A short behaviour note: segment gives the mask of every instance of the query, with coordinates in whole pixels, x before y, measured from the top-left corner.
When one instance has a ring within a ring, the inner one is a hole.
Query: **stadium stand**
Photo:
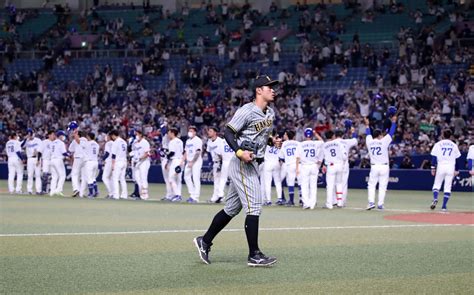
[[[119,6],[96,7],[79,13],[71,12],[66,6],[59,10],[18,10],[8,7],[2,12],[3,30],[0,34],[0,47],[4,63],[0,70],[2,109],[0,113],[0,151],[6,143],[8,130],[24,130],[32,126],[41,135],[49,128],[62,128],[72,119],[99,134],[98,140],[103,141],[105,133],[115,126],[125,132],[132,127],[143,127],[158,147],[160,141],[159,126],[164,121],[179,126],[184,137],[188,124],[196,125],[202,129],[212,124],[221,127],[238,105],[251,99],[252,93],[248,88],[256,74],[265,73],[282,81],[276,108],[278,113],[277,130],[295,129],[301,137],[306,126],[313,126],[321,132],[328,128],[340,127],[344,118],[350,118],[358,125],[366,115],[372,118],[375,126],[384,127],[384,113],[389,105],[397,105],[400,110],[400,123],[392,150],[394,156],[427,154],[442,128],[452,127],[462,151],[474,142],[473,87],[471,83],[473,47],[463,46],[472,36],[472,13],[451,1],[407,1],[390,6],[378,6],[366,11],[348,1],[344,4],[311,5],[299,4],[283,9],[273,6],[266,15],[252,9],[251,5],[222,7],[204,3],[200,8],[184,7],[174,14],[154,6],[133,7]],[[361,165],[366,154],[352,155],[353,165]],[[364,150],[362,140],[359,147]]]

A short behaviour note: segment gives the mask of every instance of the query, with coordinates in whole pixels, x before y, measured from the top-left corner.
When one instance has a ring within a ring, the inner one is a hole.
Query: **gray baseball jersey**
[[[238,141],[239,145],[245,140],[257,143],[257,151],[256,158],[264,158],[267,142],[270,134],[273,128],[273,122],[275,115],[273,109],[267,107],[265,113],[252,102],[244,105],[238,109],[231,120],[227,125],[229,127],[235,131],[238,135]]]
[[[236,216],[243,207],[248,215],[260,216],[263,199],[260,182],[258,164],[255,160],[249,163],[245,163],[234,155],[229,166],[229,174],[230,184],[225,206],[224,211],[230,216]],[[245,140],[257,143],[257,149],[256,158],[264,158],[266,146],[273,127],[275,112],[268,106],[264,112],[252,102],[245,105],[238,109],[231,120],[231,121],[226,125],[237,133],[237,140],[240,145]]]

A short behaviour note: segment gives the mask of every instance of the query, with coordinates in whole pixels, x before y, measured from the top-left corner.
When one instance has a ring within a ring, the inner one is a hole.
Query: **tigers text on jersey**
[[[85,151],[84,160],[89,161],[98,161],[99,150],[99,146],[97,142],[93,140],[91,140],[87,142],[87,143]]]
[[[12,159],[16,159],[20,160],[20,159],[17,154],[17,152],[21,152],[21,145],[20,141],[16,140],[9,140],[6,144],[7,155],[9,160]]]
[[[31,140],[27,140],[25,145],[26,153],[26,154],[28,158],[32,157],[36,157],[38,152],[40,152],[42,142],[39,138],[35,137]]]
[[[186,140],[185,150],[186,152],[187,161],[189,161],[193,160],[193,159],[198,151],[198,150],[202,151],[202,147],[203,145],[202,141],[199,137],[195,136],[194,137]],[[199,152],[199,156],[201,156],[201,152]]]
[[[123,139],[121,137],[117,137],[114,141],[112,145],[112,155],[115,155],[115,159],[118,160],[122,160],[126,161],[127,157],[127,142]]]
[[[299,144],[296,150],[296,157],[298,157],[301,164],[311,164],[319,162],[321,162],[323,157],[324,157],[323,150],[324,141],[315,141],[311,140],[311,141],[307,140],[300,143]]]
[[[177,137],[169,141],[169,153],[174,152],[174,154],[170,159],[172,160],[177,159],[181,159],[183,155],[183,144],[182,140]]]
[[[220,150],[221,150],[225,140],[217,136],[215,140],[209,139],[208,138],[207,144],[206,151],[211,154],[211,156],[213,161],[217,161],[219,160],[219,156],[222,156],[220,152]]]
[[[72,141],[69,146],[69,151],[73,153],[74,153],[74,158],[81,158],[85,156],[85,151],[87,144],[88,140],[84,137],[82,137],[79,139],[79,143],[76,142],[76,140],[72,140]]]
[[[66,149],[65,143],[59,139],[57,139],[53,141],[50,146],[51,148],[51,159],[63,159],[64,157],[64,155],[63,154],[67,152]]]
[[[254,102],[250,102],[238,109],[227,126],[233,130],[237,136],[237,141],[240,146],[243,141],[250,141],[256,143],[257,147],[256,158],[264,158],[266,146],[271,132],[273,128],[273,123],[275,116],[275,114],[272,108],[268,107],[263,112]]]
[[[42,159],[46,160],[50,160],[51,158],[51,147],[52,141],[48,139],[46,139],[42,141],[41,147],[39,151],[42,153]]]
[[[280,156],[279,154],[280,159],[284,159],[285,164],[292,164],[296,163],[296,152],[297,148],[300,143],[300,142],[293,140],[288,140],[283,142],[280,152]]]
[[[136,140],[133,144],[132,147],[133,156],[134,160],[138,161],[146,154],[150,152],[150,145],[148,141],[145,139],[143,137],[140,141]]]
[[[326,164],[327,165],[333,163],[340,163],[346,161],[347,157],[347,154],[345,148],[343,144],[340,140],[336,139],[336,140],[329,141],[324,143],[323,147],[324,155],[324,160]]]
[[[265,162],[278,162],[279,160],[280,149],[274,146],[267,146],[266,150],[265,151]]]
[[[366,140],[366,144],[370,158],[370,164],[378,164],[389,165],[389,157],[388,152],[389,146],[392,140],[391,136],[387,134],[381,139],[374,139],[371,135],[367,135]]]
[[[431,153],[432,156],[436,156],[438,165],[439,164],[451,164],[455,165],[456,161],[456,159],[460,157],[461,155],[457,145],[453,142],[450,140],[445,139],[438,142],[433,146]]]

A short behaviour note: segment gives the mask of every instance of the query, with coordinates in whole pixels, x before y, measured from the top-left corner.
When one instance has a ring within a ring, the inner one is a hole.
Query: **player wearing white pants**
[[[28,135],[27,139],[24,144],[26,150],[27,162],[27,176],[28,174],[27,183],[27,191],[29,194],[33,194],[33,183],[35,183],[35,188],[36,194],[41,194],[42,190],[41,169],[39,158],[39,154],[42,146],[42,141],[38,138],[33,135],[33,130],[28,128]]]
[[[348,182],[350,170],[349,163],[349,158],[350,150],[357,145],[357,138],[358,136],[355,130],[353,126],[351,129],[352,139],[342,139],[343,133],[342,131],[335,131],[336,138],[340,139],[343,144],[345,149],[348,156],[347,160],[343,162],[342,177],[342,185],[343,183],[342,192],[342,206],[345,206],[347,201],[348,186]],[[337,204],[337,197],[338,196],[334,195],[333,204]]]
[[[161,139],[160,157],[161,167],[164,180],[166,189],[166,195],[161,199],[164,200],[171,200],[173,196],[173,192],[169,181],[169,172],[166,168],[169,160],[167,159],[167,155],[169,152],[169,139],[167,129],[165,124],[163,123],[162,128],[161,126],[162,141]]]
[[[150,160],[149,156],[150,150],[150,146],[149,142],[145,139],[141,130],[135,130],[136,139],[132,146],[132,156],[133,168],[135,180],[139,187],[139,194],[141,199],[146,200],[149,198],[148,189],[148,174],[150,167]]]
[[[303,209],[314,209],[317,202],[317,181],[319,172],[319,168],[323,157],[323,149],[324,141],[316,141],[312,140],[313,136],[313,132],[311,128],[306,128],[304,134],[306,140],[300,143],[296,151],[296,173],[301,181],[301,185],[303,205]]]
[[[71,171],[71,180],[73,192],[73,198],[78,196],[83,197],[86,186],[84,166],[84,157],[85,149],[87,145],[87,140],[83,131],[78,131],[76,128],[73,132],[73,136],[75,137],[71,142],[68,148],[69,152],[73,154],[73,161]]]
[[[85,181],[87,182],[88,190],[88,198],[93,198],[98,196],[98,189],[97,185],[96,180],[98,173],[98,162],[99,150],[100,148],[98,144],[95,140],[95,133],[90,132],[86,135],[87,141],[87,145],[84,151],[84,161]]]
[[[58,131],[53,138],[55,138],[51,145],[51,163],[50,165],[52,177],[51,182],[50,196],[56,195],[63,196],[63,188],[66,176],[66,173],[64,163],[64,157],[68,156],[64,141],[67,135],[62,131]]]
[[[272,179],[274,183],[276,191],[277,199],[280,203],[283,203],[282,196],[282,188],[281,169],[281,165],[279,159],[280,149],[275,146],[267,146],[265,152],[263,167],[263,178],[264,194],[265,200],[264,205],[271,205],[272,187]]]
[[[451,195],[451,191],[453,178],[459,174],[458,170],[456,167],[456,159],[461,156],[458,146],[454,142],[450,140],[451,136],[451,131],[446,129],[443,133],[443,139],[436,143],[433,147],[431,152],[432,158],[432,174],[435,178],[433,186],[433,200],[430,208],[434,211],[438,202],[438,194],[444,180],[444,188],[443,186],[444,195],[442,208],[443,212],[447,210],[447,204]]]
[[[199,202],[200,193],[201,185],[201,170],[203,161],[201,153],[203,144],[201,139],[196,135],[197,129],[195,126],[190,126],[188,129],[188,139],[186,142],[184,152],[184,159],[186,163],[184,174],[184,179],[188,189],[190,196],[187,201],[189,203],[195,203]]]
[[[166,168],[169,174],[168,179],[170,183],[171,189],[174,196],[171,199],[172,202],[180,202],[182,199],[181,192],[182,184],[182,167],[184,162],[183,155],[184,150],[182,140],[177,137],[178,133],[177,129],[173,127],[173,128],[168,129],[169,145],[168,160]]]
[[[112,149],[113,139],[112,141],[109,135],[107,135],[107,140],[104,147],[104,154],[102,158],[103,162],[103,165],[102,180],[106,188],[107,192],[107,197],[105,198],[109,199],[113,197],[113,189],[112,168]]]
[[[322,171],[326,173],[326,192],[327,194],[325,208],[329,209],[333,209],[333,201],[334,189],[336,194],[337,206],[342,208],[342,191],[343,185],[342,180],[343,168],[343,164],[347,159],[347,155],[346,150],[343,144],[340,139],[336,139],[335,135],[333,131],[327,131],[325,135],[328,141],[324,143],[323,147],[324,155],[324,160],[325,166]]]
[[[8,189],[11,194],[16,193],[22,193],[22,189],[23,173],[24,168],[22,160],[21,149],[21,144],[18,139],[17,133],[10,133],[9,140],[6,144],[6,148],[8,159]],[[16,178],[16,187],[15,184],[15,176]]]
[[[223,155],[222,157],[223,145],[225,144],[223,139],[217,136],[218,131],[216,127],[211,126],[207,131],[208,139],[206,145],[206,152],[210,154],[213,164],[213,193],[211,197],[207,202],[216,203],[220,203],[223,198],[224,191],[220,192],[221,182],[222,182],[221,177],[223,173],[227,173],[223,169]]]
[[[128,192],[127,188],[127,184],[125,178],[125,174],[127,166],[127,142],[119,136],[118,130],[114,130],[109,133],[109,135],[113,141],[112,148],[112,167],[113,199],[127,199]]]
[[[50,182],[51,168],[50,169],[51,157],[51,144],[55,135],[53,130],[49,130],[47,133],[47,138],[42,141],[42,143],[40,151],[40,159],[42,163],[42,193],[44,194],[48,193],[48,186]]]
[[[387,133],[384,137],[381,130],[375,129],[372,137],[368,119],[365,117],[366,133],[366,146],[367,146],[370,159],[371,167],[368,184],[368,203],[367,210],[371,210],[375,208],[375,195],[377,182],[379,186],[377,209],[384,210],[384,204],[389,178],[389,146],[392,141],[392,137],[395,132],[397,116],[393,116],[391,119],[392,123],[388,135]]]
[[[280,161],[284,162],[284,170],[286,173],[286,183],[288,187],[289,199],[286,206],[294,206],[294,189],[296,177],[296,150],[300,142],[294,140],[295,135],[294,131],[289,130],[284,133],[284,141],[281,148],[279,153],[279,157]]]
[[[474,145],[472,145],[469,147],[468,156],[467,154],[468,168],[469,172],[471,176],[471,185],[474,190]]]

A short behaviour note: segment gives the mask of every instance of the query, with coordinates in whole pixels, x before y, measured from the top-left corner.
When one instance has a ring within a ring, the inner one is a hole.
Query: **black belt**
[[[389,165],[386,163],[382,163],[384,164],[370,164],[373,165]]]
[[[31,156],[33,157],[28,157],[31,158],[36,158],[36,156]]]

